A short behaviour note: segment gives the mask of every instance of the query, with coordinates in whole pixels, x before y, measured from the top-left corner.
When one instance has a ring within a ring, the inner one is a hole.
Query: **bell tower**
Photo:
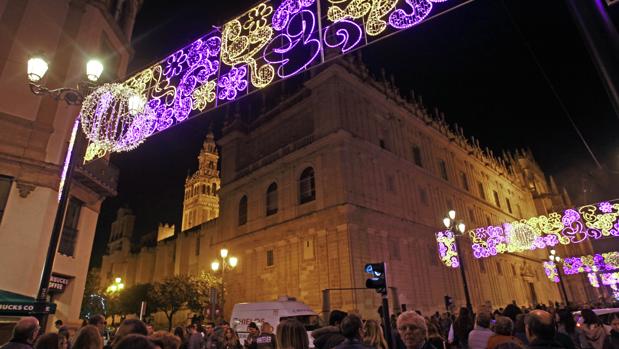
[[[186,230],[210,220],[218,217],[219,213],[219,198],[218,194],[220,186],[220,179],[217,167],[219,156],[212,131],[209,131],[203,144],[203,147],[198,155],[199,167],[197,171],[186,179],[185,186],[185,192],[183,206],[182,231]]]

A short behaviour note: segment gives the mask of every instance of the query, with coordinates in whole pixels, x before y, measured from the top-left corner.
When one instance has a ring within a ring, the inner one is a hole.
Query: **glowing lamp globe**
[[[459,223],[457,227],[459,232],[462,233],[464,233],[466,229],[466,228],[465,224],[461,222],[462,223]]]
[[[229,265],[233,268],[237,266],[238,264],[238,258],[236,257],[230,257],[229,260]]]
[[[115,283],[121,283],[122,279],[120,277],[116,277],[115,279]]]
[[[103,65],[100,61],[95,59],[92,59],[87,62],[86,69],[86,74],[89,81],[95,82],[98,80],[102,73],[104,69]]]
[[[32,82],[37,82],[41,80],[47,72],[48,68],[48,63],[40,56],[29,58],[28,63],[28,71],[27,69],[28,79]]]
[[[449,218],[453,220],[455,219],[456,215],[456,211],[454,210],[450,210],[448,213]]]
[[[215,261],[211,263],[211,269],[214,271],[218,271],[220,265],[219,262]]]
[[[80,119],[83,131],[90,142],[94,144],[101,150],[107,152],[117,152],[133,150],[155,131],[157,124],[157,118],[153,110],[143,105],[137,98],[141,98],[135,90],[123,84],[113,83],[100,86],[85,98],[80,113]]]
[[[445,228],[449,228],[451,225],[451,219],[446,217],[446,218],[443,219],[443,223],[445,227]]]
[[[224,248],[225,249],[221,249],[220,251],[220,255],[222,258],[226,258],[228,255],[228,250]]]

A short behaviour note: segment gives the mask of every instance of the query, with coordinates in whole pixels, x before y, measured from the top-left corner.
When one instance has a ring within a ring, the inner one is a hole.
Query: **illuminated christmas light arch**
[[[123,151],[132,149],[154,133],[162,131],[191,117],[230,102],[308,69],[334,58],[416,25],[430,18],[465,4],[474,0],[273,0],[260,3],[244,13],[168,56],[159,62],[135,74],[122,83],[146,99],[146,106],[119,145],[108,144],[119,137],[107,137],[99,132],[109,129],[104,126],[88,133],[90,157],[100,156],[107,151]],[[88,114],[84,113],[81,119],[87,121]],[[99,100],[100,104],[111,103],[107,100]]]
[[[588,239],[598,239],[604,237],[614,237],[619,236],[619,202],[614,201],[588,205],[577,208],[565,210],[562,214],[557,213],[506,223],[496,226],[480,227],[469,232],[473,257],[478,258],[486,258],[500,254],[529,251],[562,245],[580,243]],[[566,260],[567,265],[566,274],[572,273],[573,268],[582,268],[586,271],[587,265],[592,266],[598,263],[601,267],[619,265],[619,254],[607,254],[605,255],[587,256]],[[455,268],[459,265],[458,252],[451,248],[453,236],[450,231],[436,233],[439,257],[446,266]]]

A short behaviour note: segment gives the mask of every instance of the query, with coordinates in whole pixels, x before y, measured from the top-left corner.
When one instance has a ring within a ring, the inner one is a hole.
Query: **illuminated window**
[[[467,177],[465,173],[461,171],[460,174],[462,184],[463,188],[467,191],[469,191],[469,185]]]
[[[512,213],[512,209],[510,200],[507,198],[506,197],[506,202],[507,208],[509,213]]]
[[[493,191],[494,198],[496,206],[500,208],[501,207],[500,202],[499,196],[497,191]]]
[[[238,211],[238,223],[239,225],[243,225],[247,223],[247,222],[248,201],[247,196],[244,195],[239,202]]]
[[[78,236],[78,226],[80,214],[83,203],[80,201],[72,197],[69,201],[66,211],[62,233],[58,249],[58,253],[68,256],[75,256],[75,248]]]
[[[276,183],[272,183],[268,188],[266,194],[266,214],[267,216],[272,215],[278,212],[278,188]]]
[[[266,253],[266,263],[267,267],[269,267],[274,265],[274,254],[273,250],[267,250]]]
[[[302,172],[299,181],[299,203],[301,204],[309,202],[315,200],[315,183],[314,172],[313,168],[309,167]]]
[[[440,175],[442,179],[447,180],[448,180],[448,175],[446,166],[446,162],[443,160],[439,160],[439,165]]]
[[[12,183],[12,178],[3,176],[0,176],[0,222],[1,222],[4,212],[8,199]]]
[[[414,145],[412,149],[413,149],[413,158],[415,165],[420,166],[418,167],[423,167],[423,164],[420,146]]]

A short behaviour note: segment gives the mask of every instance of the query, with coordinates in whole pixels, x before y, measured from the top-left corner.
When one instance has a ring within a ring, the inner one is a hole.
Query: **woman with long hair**
[[[277,327],[277,349],[309,349],[309,341],[306,330],[302,323],[295,319],[288,319],[279,323]]]
[[[568,336],[571,340],[574,345],[574,349],[581,349],[581,338],[583,338],[583,334],[581,330],[577,327],[576,322],[572,314],[569,310],[565,309],[561,309],[556,313],[557,323],[557,331]]]
[[[368,346],[378,349],[388,349],[388,346],[383,334],[382,328],[376,320],[366,320],[364,326],[364,332],[363,343]]]
[[[239,338],[237,334],[232,328],[228,327],[227,326],[224,330],[223,337],[223,344],[222,348],[225,349],[241,349],[242,347]]]
[[[586,341],[583,344],[583,348],[600,349],[604,349],[604,344],[605,344],[607,335],[603,323],[595,313],[590,309],[582,309],[581,314],[584,325],[581,327],[584,333]]]
[[[446,340],[442,336],[438,327],[435,323],[431,321],[427,321],[427,341],[431,344],[437,349],[447,349]]]
[[[48,333],[39,337],[36,341],[34,347],[36,349],[67,349],[68,342],[65,337],[56,333]]]
[[[99,330],[96,326],[92,325],[88,325],[83,327],[79,330],[72,347],[72,349],[103,349],[103,341]]]
[[[472,315],[466,307],[461,307],[459,313],[459,314],[453,325],[454,339],[453,344],[457,345],[461,349],[468,349],[468,341],[469,333],[473,330],[474,326],[474,321]]]

